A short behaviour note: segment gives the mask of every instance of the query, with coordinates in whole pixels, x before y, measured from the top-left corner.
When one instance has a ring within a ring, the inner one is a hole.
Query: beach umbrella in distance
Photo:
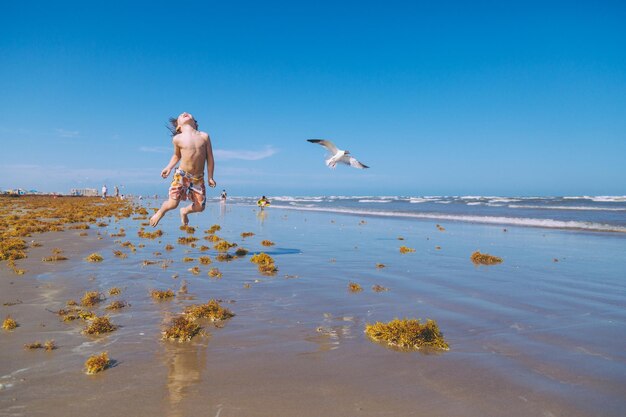
[[[356,158],[352,157],[348,150],[341,150],[336,147],[333,143],[327,140],[319,139],[307,139],[307,141],[321,145],[325,147],[330,153],[328,157],[325,161],[326,165],[330,168],[335,168],[337,163],[341,163],[360,169],[370,168],[360,162]]]

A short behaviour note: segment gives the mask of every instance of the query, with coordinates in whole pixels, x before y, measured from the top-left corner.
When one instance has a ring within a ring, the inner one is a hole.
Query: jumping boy
[[[166,212],[177,207],[181,200],[191,200],[193,204],[180,209],[181,224],[188,225],[188,213],[201,212],[205,209],[206,199],[206,192],[203,174],[206,161],[209,186],[213,188],[217,185],[213,178],[214,170],[214,162],[210,138],[207,133],[199,131],[197,122],[191,114],[184,112],[175,119],[171,118],[174,153],[169,163],[161,172],[162,178],[167,178],[176,164],[180,161],[180,165],[175,171],[172,183],[169,189],[169,199],[163,203],[161,207],[150,219],[150,223],[154,228]]]

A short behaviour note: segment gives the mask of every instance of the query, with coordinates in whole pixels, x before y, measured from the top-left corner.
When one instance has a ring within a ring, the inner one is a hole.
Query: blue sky
[[[122,184],[126,193],[165,194],[169,183],[158,176],[170,156],[171,141],[164,126],[169,116],[190,111],[212,138],[216,159],[215,180],[232,195],[467,195],[626,195],[626,6],[621,2],[409,2],[242,2],[88,2],[22,2],[4,4],[0,24],[0,150],[0,189],[18,187],[67,192],[70,188]],[[328,138],[372,167],[364,171],[341,167],[332,172],[323,165],[324,149],[305,141],[309,138]]]

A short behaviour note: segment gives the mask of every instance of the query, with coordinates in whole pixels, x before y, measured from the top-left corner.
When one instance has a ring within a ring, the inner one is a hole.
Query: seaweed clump
[[[18,327],[18,323],[10,316],[7,316],[3,322],[2,328],[6,330],[13,330]]]
[[[121,294],[121,290],[122,291],[119,287],[113,287],[108,291],[109,295],[113,296]]]
[[[240,247],[235,251],[235,255],[239,257],[242,257],[247,255],[249,251],[246,249],[242,247]]]
[[[56,248],[55,247],[52,251],[52,256],[42,258],[43,263],[44,262],[54,262],[61,261],[69,259],[68,258],[62,255],[63,250]]]
[[[248,237],[254,236],[256,234],[252,232],[243,232],[242,234],[241,232],[241,237],[244,239]]]
[[[449,350],[449,345],[444,339],[440,331],[438,326],[434,320],[428,320],[423,324],[417,319],[395,319],[387,323],[376,322],[375,324],[366,324],[365,332],[372,340],[385,342],[389,345],[402,348],[417,349],[428,347],[444,350]]]
[[[208,256],[202,256],[198,258],[198,259],[201,264],[206,265],[211,264],[212,262],[211,258]]]
[[[175,296],[174,292],[170,289],[166,290],[152,290],[150,294],[152,298],[158,300],[162,300],[171,298]]]
[[[258,268],[259,272],[266,274],[272,274],[278,271],[274,263],[273,258],[265,253],[259,253],[252,256],[250,260],[252,263],[256,263]]]
[[[103,353],[89,357],[85,363],[85,370],[87,374],[95,374],[99,372],[103,371],[110,367],[112,363],[108,356],[107,352],[103,352]]]
[[[2,242],[0,244],[0,261],[5,260],[14,260],[21,259],[26,257],[26,252],[27,246],[25,241],[19,238],[14,238],[10,238],[2,239]]]
[[[100,317],[95,317],[83,331],[83,333],[91,335],[97,335],[114,331],[117,329],[117,325],[112,324],[107,316],[102,316]]]
[[[178,241],[179,244],[184,245],[190,245],[198,241],[198,238],[193,236],[189,236],[185,237],[179,237],[177,241]]]
[[[408,246],[401,246],[399,250],[400,252],[400,253],[404,254],[408,253],[415,252],[415,249],[407,247]]]
[[[43,344],[38,341],[24,345],[24,348],[29,350],[40,349],[44,349],[47,351],[51,351],[57,349],[57,347],[54,340],[48,340]]]
[[[201,327],[195,323],[192,319],[182,315],[172,318],[169,326],[163,331],[163,339],[169,340],[173,340],[181,342],[189,341],[201,331]]]
[[[128,255],[123,252],[119,250],[114,250],[113,252],[115,257],[121,258],[123,259],[128,257]]]
[[[222,274],[218,268],[211,268],[208,272],[209,277],[214,278],[222,278]]]
[[[209,234],[213,234],[217,231],[221,230],[221,226],[217,224],[215,224],[210,227],[212,228],[210,228],[203,233]]]
[[[219,262],[229,262],[235,259],[236,259],[236,257],[228,253],[219,253],[218,255],[217,253],[216,260]]]
[[[98,253],[93,253],[91,254],[84,259],[88,261],[89,262],[102,262],[104,258]]]
[[[102,295],[99,292],[95,291],[89,291],[84,294],[84,295],[81,300],[81,305],[86,307],[90,307],[95,305],[101,302],[103,299]]]
[[[389,288],[382,286],[378,284],[376,284],[372,286],[372,290],[375,292],[384,292],[389,290]]]
[[[164,231],[160,230],[161,229],[151,232],[146,232],[143,228],[138,231],[138,235],[140,238],[149,239],[155,239],[162,236]]]
[[[262,245],[267,247],[272,246],[276,245],[275,244],[275,243],[269,240],[263,240],[261,243]]]
[[[355,293],[362,291],[363,289],[361,285],[357,283],[353,282],[349,282],[348,287],[349,291]]]
[[[477,251],[472,254],[470,258],[473,263],[479,265],[477,264],[486,265],[491,265],[498,264],[503,262],[502,258],[484,253],[479,253],[481,252]]]
[[[227,251],[231,248],[237,246],[237,244],[235,243],[231,243],[225,240],[220,240],[213,246],[215,250],[223,252]]]
[[[186,233],[190,234],[194,234],[196,230],[194,227],[187,225],[183,225],[178,228],[182,231],[188,232]]]
[[[185,308],[183,314],[192,319],[206,318],[212,321],[220,321],[228,319],[236,315],[228,309],[221,306],[217,300],[212,299],[205,304],[199,305],[192,305]]]

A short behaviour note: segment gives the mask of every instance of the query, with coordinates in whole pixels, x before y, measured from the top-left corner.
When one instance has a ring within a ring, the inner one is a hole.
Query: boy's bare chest
[[[180,138],[177,142],[178,147],[182,149],[189,150],[201,150],[205,148],[206,142],[200,137],[189,137],[185,138]]]

